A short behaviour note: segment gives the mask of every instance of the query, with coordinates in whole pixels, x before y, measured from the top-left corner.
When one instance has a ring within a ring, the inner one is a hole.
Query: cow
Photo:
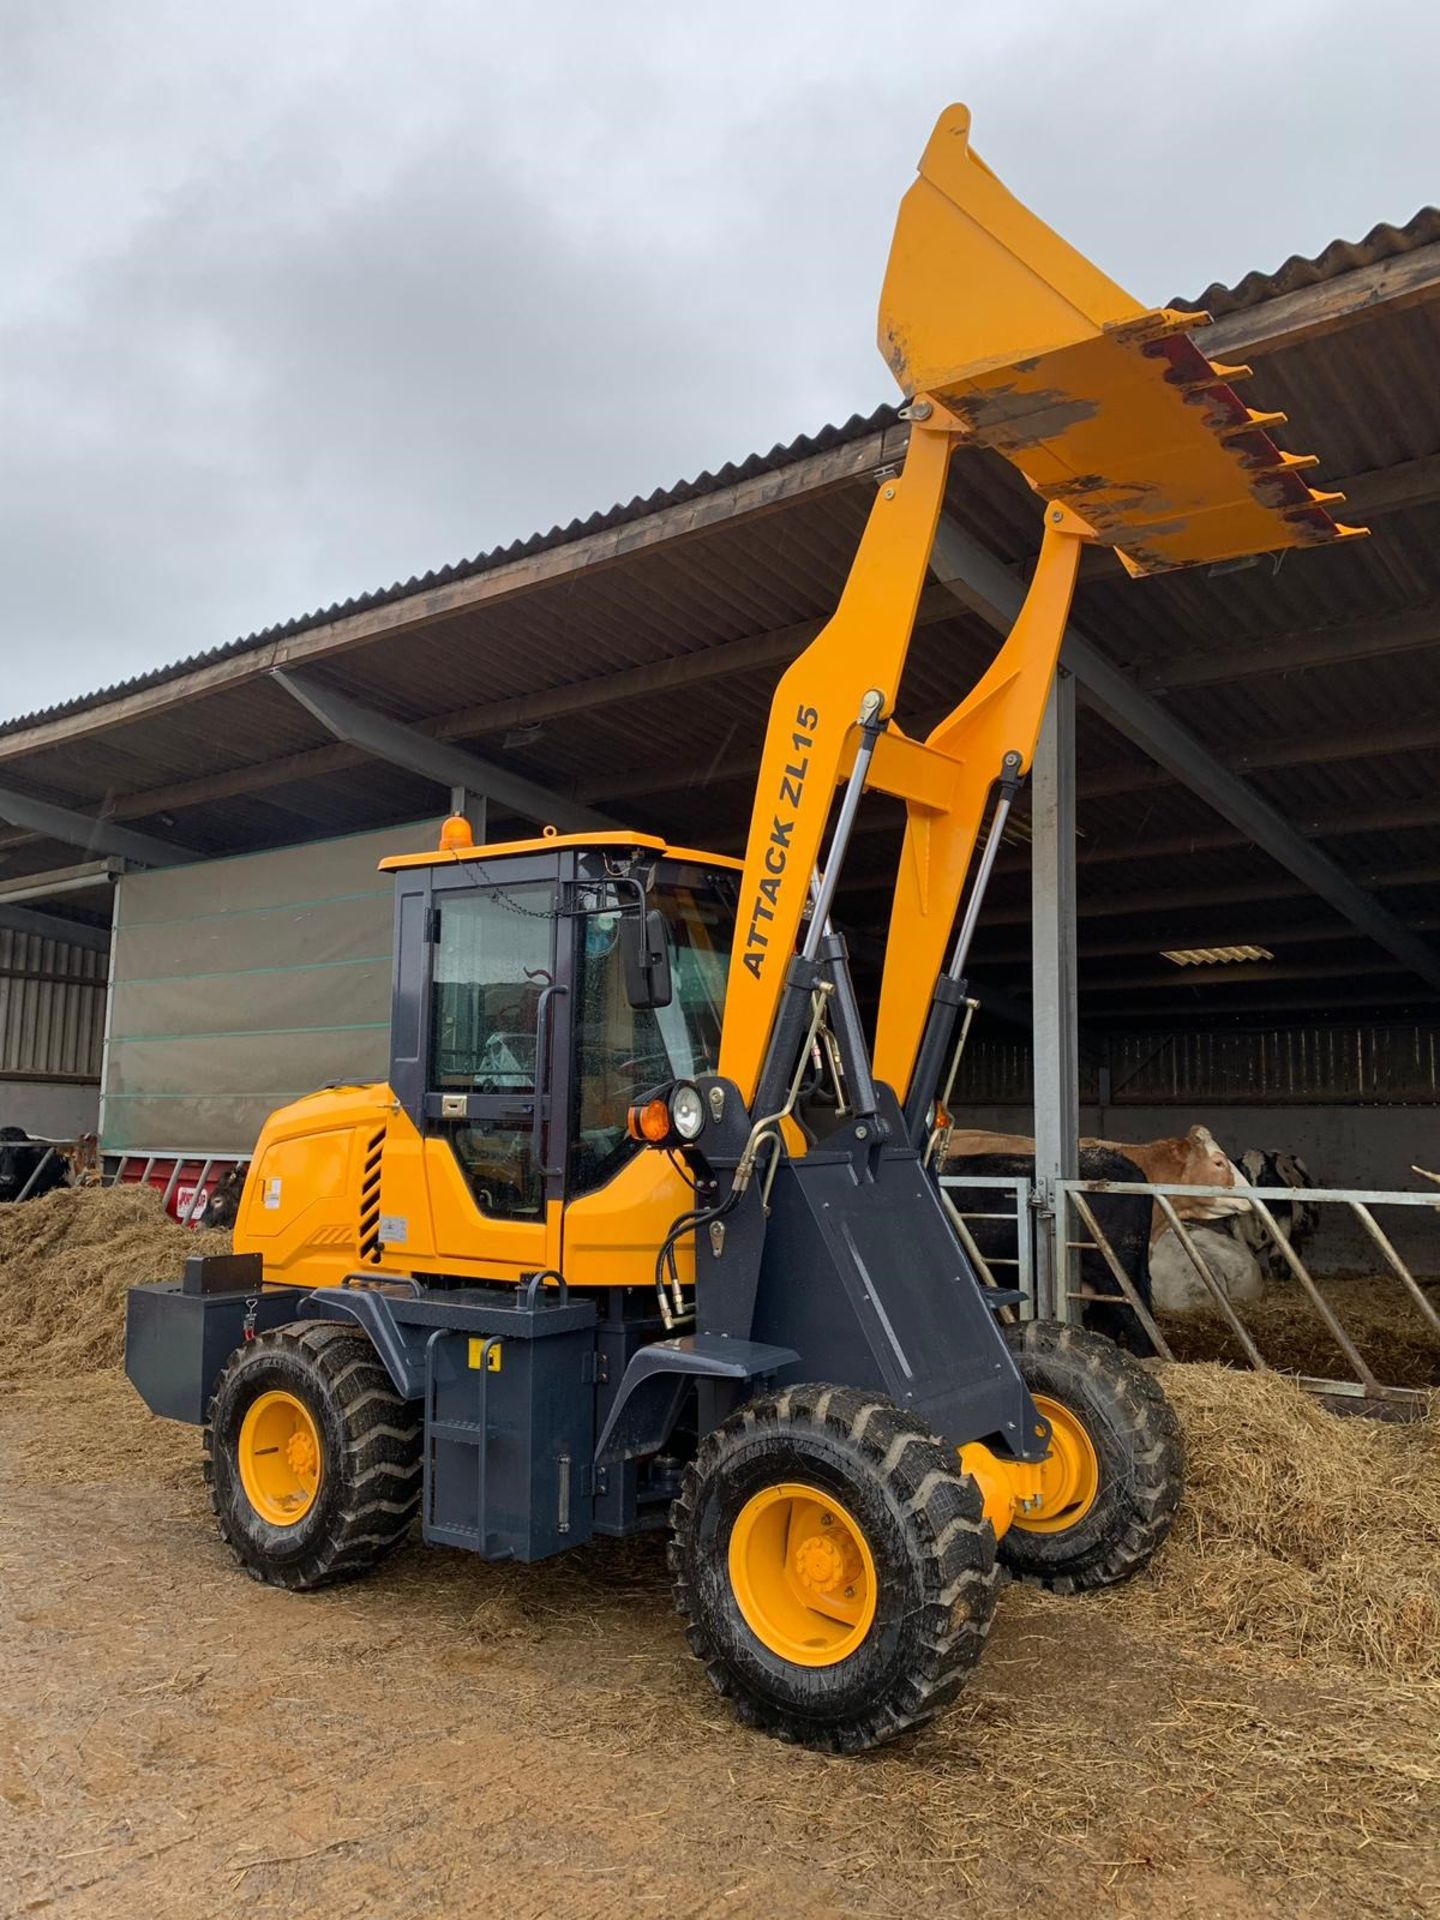
[[[1299,1193],[1317,1184],[1304,1162],[1296,1155],[1283,1151],[1248,1149],[1239,1157],[1243,1181],[1255,1187],[1289,1187]],[[1235,1220],[1230,1229],[1250,1250],[1262,1274],[1271,1278],[1290,1278],[1292,1271],[1259,1216],[1251,1208],[1246,1218]],[[1278,1228],[1297,1251],[1310,1239],[1319,1223],[1321,1210],[1317,1204],[1298,1198],[1292,1201],[1273,1201],[1265,1203]]]
[[[1239,1236],[1258,1221],[1253,1214],[1232,1216],[1208,1226],[1186,1224],[1191,1241],[1214,1281],[1231,1302],[1238,1303],[1258,1299],[1264,1291],[1264,1275],[1251,1247]],[[1168,1229],[1150,1248],[1150,1269],[1154,1306],[1160,1312],[1186,1311],[1213,1306],[1213,1296],[1173,1229]]]
[[[198,1223],[208,1228],[229,1229],[235,1225],[248,1167],[245,1163],[240,1163],[231,1167],[214,1185],[199,1216]]]
[[[46,1141],[33,1141],[24,1128],[16,1126],[0,1126],[0,1203],[17,1201],[22,1197],[35,1198],[67,1184],[67,1166],[64,1157]]]
[[[1254,1207],[1248,1206],[1193,1232],[1195,1244],[1215,1280],[1233,1303],[1261,1298],[1268,1280],[1291,1278],[1290,1267]],[[1184,1310],[1210,1305],[1213,1298],[1172,1230],[1151,1247],[1151,1275],[1156,1306],[1164,1310]],[[1298,1193],[1315,1184],[1303,1161],[1289,1153],[1250,1149],[1241,1154],[1236,1165],[1243,1184],[1258,1187],[1291,1187]],[[1265,1203],[1279,1230],[1297,1251],[1318,1225],[1320,1209],[1314,1204],[1299,1199]]]
[[[1099,1192],[1088,1197],[1096,1219],[1142,1302],[1149,1307],[1151,1295],[1148,1257],[1150,1200],[1144,1195]],[[1089,1247],[1080,1254],[1080,1279],[1083,1292],[1096,1297],[1082,1301],[1081,1324],[1139,1355],[1148,1357],[1154,1350],[1134,1309],[1127,1303],[1115,1304],[1120,1290],[1101,1251]],[[1034,1177],[1034,1142],[1027,1142],[1018,1150],[973,1151],[953,1145],[943,1168],[946,1177]],[[1015,1220],[975,1218],[965,1222],[987,1264],[1017,1260],[1017,1233]],[[1142,1178],[1140,1169],[1120,1151],[1086,1145],[1079,1153],[1079,1171],[1081,1179],[1132,1183]],[[945,1189],[951,1201],[961,1213],[1003,1213],[1005,1196],[993,1189],[958,1186]],[[1016,1268],[1002,1263],[994,1277],[1007,1285]],[[959,1133],[956,1141],[998,1137]]]
[[[1081,1142],[1081,1147],[1106,1150],[1125,1156],[1139,1171],[1128,1177],[1153,1185],[1182,1185],[1230,1187],[1244,1183],[1243,1176],[1205,1126],[1194,1125],[1183,1135],[1139,1144],[1086,1136]],[[1034,1140],[1029,1137],[973,1130],[955,1130],[951,1143],[952,1155],[982,1152],[1034,1153]],[[1196,1196],[1192,1198],[1169,1196],[1178,1216],[1187,1222],[1208,1221],[1250,1211],[1248,1202],[1241,1196]],[[1169,1229],[1169,1220],[1157,1201],[1152,1210],[1150,1233],[1152,1247]]]

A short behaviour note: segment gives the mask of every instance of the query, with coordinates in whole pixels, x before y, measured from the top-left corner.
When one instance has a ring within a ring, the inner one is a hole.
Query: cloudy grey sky
[[[874,306],[895,208],[937,111],[952,97],[971,103],[977,147],[1024,199],[1139,296],[1158,302],[1407,217],[1440,194],[1435,87],[1440,11],[1408,0],[1253,0],[1245,9],[1040,0],[682,6],[576,0],[504,7],[477,0],[256,0],[224,8],[188,0],[2,0],[0,21],[0,633],[6,663],[0,718],[61,700],[306,610],[550,526],[875,405],[893,392],[873,343]]]

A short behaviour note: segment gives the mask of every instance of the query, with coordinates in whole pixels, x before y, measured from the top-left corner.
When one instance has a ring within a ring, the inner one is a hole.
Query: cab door
[[[558,1265],[561,1161],[551,1141],[557,1050],[553,1043],[567,983],[558,978],[557,885],[553,880],[495,886],[488,883],[434,891],[428,932],[431,950],[428,1058],[423,1105],[435,1251],[454,1267],[476,1261],[493,1274],[514,1276]]]

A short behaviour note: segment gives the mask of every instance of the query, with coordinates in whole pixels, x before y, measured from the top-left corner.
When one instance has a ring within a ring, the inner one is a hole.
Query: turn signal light
[[[697,1140],[705,1125],[705,1105],[699,1090],[691,1081],[678,1081],[632,1105],[627,1113],[627,1130],[631,1138],[641,1143],[665,1147],[688,1146]]]
[[[669,1102],[663,1097],[656,1097],[629,1109],[628,1130],[632,1138],[651,1144],[661,1145],[668,1139],[671,1129]]]

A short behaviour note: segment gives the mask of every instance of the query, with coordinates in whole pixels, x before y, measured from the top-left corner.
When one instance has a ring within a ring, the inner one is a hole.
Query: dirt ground
[[[0,1912],[129,1920],[254,1915],[553,1917],[1011,1915],[1415,1915],[1440,1913],[1440,1688],[1417,1688],[1240,1644],[1175,1644],[1143,1591],[1069,1601],[1014,1587],[1004,1594],[986,1660],[961,1705],[920,1736],[859,1762],[779,1748],[737,1727],[688,1654],[669,1604],[659,1540],[604,1546],[533,1568],[501,1568],[412,1544],[365,1584],[299,1597],[252,1584],[230,1564],[204,1506],[197,1433],[150,1419],[115,1369],[0,1386]]]

